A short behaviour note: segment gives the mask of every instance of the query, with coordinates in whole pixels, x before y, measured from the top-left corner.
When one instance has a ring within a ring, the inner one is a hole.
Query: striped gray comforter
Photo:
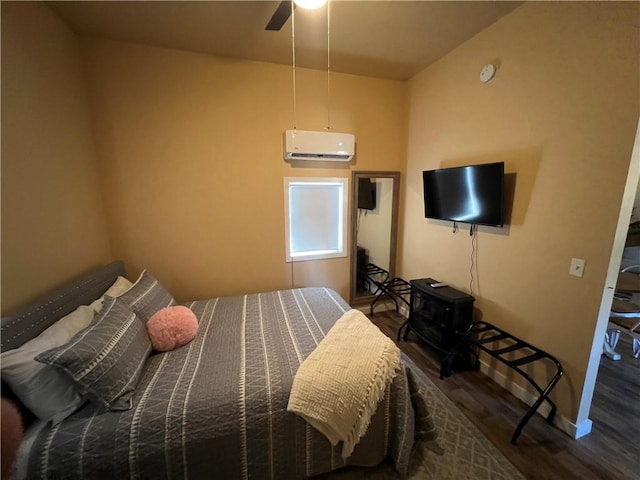
[[[286,411],[291,384],[299,365],[315,348],[331,327],[349,307],[336,292],[322,288],[300,289],[198,301],[188,305],[199,319],[199,332],[191,343],[174,351],[154,355],[147,360],[143,376],[135,392],[132,409],[124,412],[104,412],[88,404],[60,424],[30,432],[22,457],[27,478],[149,478],[234,479],[238,478],[277,479],[302,478],[340,468],[345,464],[340,455],[340,445],[332,447],[326,438],[297,416]],[[406,470],[414,436],[414,416],[406,373],[403,369],[388,388],[367,432],[346,464],[367,466],[378,463],[389,454],[400,472]]]

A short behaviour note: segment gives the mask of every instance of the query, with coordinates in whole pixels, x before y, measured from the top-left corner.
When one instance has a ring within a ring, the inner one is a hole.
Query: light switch
[[[586,261],[583,259],[576,258],[572,258],[570,268],[569,274],[578,277],[582,277],[584,272],[584,269]]]

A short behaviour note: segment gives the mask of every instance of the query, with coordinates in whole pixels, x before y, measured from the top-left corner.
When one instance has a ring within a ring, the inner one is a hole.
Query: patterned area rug
[[[408,474],[405,478],[394,470],[390,461],[375,468],[356,468],[350,467],[319,477],[324,480],[341,480],[372,479],[381,480],[407,478],[416,480],[420,479],[455,480],[463,479],[476,480],[524,480],[525,478],[503,455],[465,416],[404,353],[403,359],[423,386],[421,391],[430,411],[437,433],[436,440],[420,440],[416,444]]]

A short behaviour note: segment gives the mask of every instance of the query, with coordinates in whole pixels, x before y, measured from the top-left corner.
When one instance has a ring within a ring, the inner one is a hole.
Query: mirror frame
[[[351,245],[350,280],[350,294],[349,303],[352,305],[361,305],[372,302],[375,297],[374,295],[356,295],[357,251],[357,239],[358,193],[359,179],[364,178],[391,178],[393,181],[392,204],[392,212],[390,234],[389,269],[389,279],[395,278],[396,262],[397,239],[399,204],[400,180],[400,171],[352,171],[351,220],[351,237],[350,241]]]

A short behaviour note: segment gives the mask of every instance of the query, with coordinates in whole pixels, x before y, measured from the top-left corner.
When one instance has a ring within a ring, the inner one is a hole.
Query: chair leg
[[[612,349],[616,350],[615,349],[618,343],[620,337],[621,331],[617,329],[612,329],[607,332],[609,336],[608,342]]]
[[[617,344],[620,334],[620,330],[609,329],[605,334],[603,349],[603,353],[609,358],[615,361],[622,359],[619,353],[615,352],[615,347]]]

